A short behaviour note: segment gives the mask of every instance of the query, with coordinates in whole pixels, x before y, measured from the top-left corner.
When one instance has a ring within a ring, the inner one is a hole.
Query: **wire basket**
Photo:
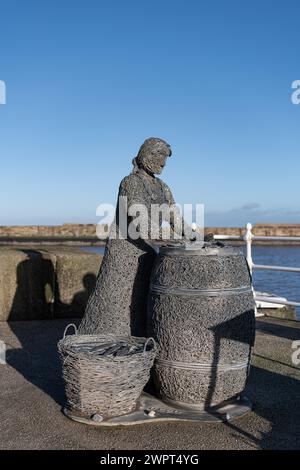
[[[154,339],[129,336],[101,335],[78,335],[76,326],[72,324],[65,329],[64,336],[58,343],[58,348],[62,363],[62,370],[67,400],[67,409],[89,417],[97,416],[100,420],[130,413],[136,409],[138,399],[150,377],[150,370],[153,364],[156,353],[156,345]],[[72,325],[75,329],[76,335],[66,335],[67,329]]]

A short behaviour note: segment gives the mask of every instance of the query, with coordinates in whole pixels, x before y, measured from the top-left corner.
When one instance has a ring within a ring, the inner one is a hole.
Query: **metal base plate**
[[[124,426],[157,422],[170,421],[190,421],[213,422],[225,422],[242,416],[252,410],[252,404],[247,397],[239,397],[227,402],[209,409],[199,411],[182,409],[165,403],[159,399],[147,393],[143,393],[140,399],[136,410],[129,414],[103,420],[97,421],[91,417],[85,417],[78,415],[73,411],[71,411],[66,408],[63,409],[64,414],[69,418],[75,421],[82,423],[100,427],[107,426]]]

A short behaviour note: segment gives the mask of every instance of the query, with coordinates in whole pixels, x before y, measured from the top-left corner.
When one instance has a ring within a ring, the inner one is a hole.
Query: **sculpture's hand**
[[[214,240],[214,235],[213,233],[209,233],[204,236],[204,241],[207,242],[213,242]]]
[[[203,232],[199,231],[197,231],[197,226],[194,222],[190,225],[183,221],[184,225],[184,238],[188,241],[194,241],[203,242]]]

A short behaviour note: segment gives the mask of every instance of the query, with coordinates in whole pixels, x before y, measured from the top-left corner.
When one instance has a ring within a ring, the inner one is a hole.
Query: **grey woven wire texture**
[[[88,417],[97,416],[104,419],[129,413],[136,409],[138,399],[150,377],[150,370],[153,364],[156,352],[156,345],[152,338],[147,338],[127,336],[103,335],[76,335],[65,336],[58,344],[58,348],[62,363],[62,370],[68,409]]]

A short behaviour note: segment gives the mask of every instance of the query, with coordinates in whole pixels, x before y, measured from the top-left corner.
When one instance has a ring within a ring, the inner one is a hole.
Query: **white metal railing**
[[[252,227],[251,223],[247,223],[246,228],[245,234],[240,236],[220,235],[216,235],[213,237],[217,240],[240,240],[246,242],[246,257],[249,267],[251,273],[252,275],[253,269],[262,270],[267,270],[280,271],[300,273],[300,268],[294,267],[289,267],[269,265],[261,265],[253,263],[252,254],[252,240],[275,241],[296,241],[300,242],[300,237],[262,236],[257,236],[252,233]],[[295,307],[300,307],[300,302],[296,302],[282,299],[278,297],[269,297],[261,295],[257,295],[254,291],[255,300],[275,304],[297,306]]]

